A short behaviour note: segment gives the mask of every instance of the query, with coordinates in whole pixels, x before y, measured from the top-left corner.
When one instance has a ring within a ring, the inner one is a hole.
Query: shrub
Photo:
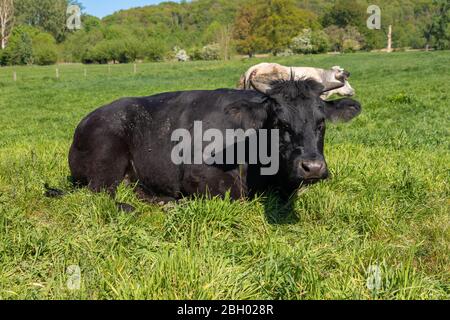
[[[6,59],[7,57],[5,53],[5,50],[0,49],[0,66],[8,65],[7,64],[7,63]]]
[[[338,27],[334,25],[331,25],[325,29],[326,34],[327,34],[330,41],[330,49],[334,51],[338,52],[342,51],[343,40],[344,34],[345,33],[344,29]]]
[[[357,47],[355,44],[354,48],[359,47],[359,48],[355,50],[360,50],[360,49],[364,44],[365,40],[363,35],[359,32],[358,28],[357,28],[353,26],[347,26],[344,31],[344,34],[343,38],[344,42],[347,40],[353,40],[353,41],[358,43]]]
[[[144,46],[140,44],[138,40],[133,38],[125,40],[103,40],[98,43],[93,49],[90,48],[86,49],[81,58],[82,62],[87,64],[94,63],[105,64],[109,62],[118,63],[127,63],[132,62],[139,58],[144,58]]]
[[[33,38],[33,49],[34,63],[41,65],[48,65],[55,64],[58,59],[58,52],[55,40],[52,35],[45,33],[40,33]]]
[[[163,41],[162,41],[158,39],[153,39],[149,41],[144,45],[143,53],[144,57],[151,61],[163,61],[168,51]]]
[[[202,60],[201,54],[201,50],[203,49],[196,47],[192,48],[191,48],[188,53],[190,57],[193,61]]]
[[[191,56],[193,60],[202,60],[207,61],[220,60],[222,59],[220,45],[218,44],[211,44],[200,48],[195,48],[190,51]]]
[[[93,49],[88,51],[90,54],[89,58],[92,59],[93,62],[97,63],[104,64],[108,63],[108,61],[113,60],[113,56],[111,53],[110,42],[105,40],[97,44]]]
[[[62,54],[65,61],[91,63],[95,62],[89,59],[89,62],[85,62],[95,46],[97,44],[103,41],[104,37],[103,33],[99,30],[92,30],[88,32],[84,29],[83,29],[73,33],[68,34],[66,41],[62,45]],[[85,26],[83,22],[83,28]]]
[[[290,49],[291,47],[292,51],[298,54],[308,54],[313,52],[312,37],[312,33],[311,29],[304,29],[301,34],[291,40]]]
[[[330,43],[328,35],[323,31],[321,30],[317,30],[319,31],[313,31],[311,41],[311,43],[313,47],[313,52],[316,53],[324,53],[329,51],[330,47]]]
[[[343,42],[342,47],[343,51],[347,53],[348,52],[352,52],[359,51],[361,48],[361,46],[359,42],[353,39],[345,39]]]
[[[328,37],[325,32],[321,31],[313,31],[310,29],[304,29],[300,35],[292,39],[290,47],[294,53],[301,54],[320,53],[327,52],[330,46]]]
[[[361,50],[361,48],[365,46],[365,40],[363,35],[361,35],[357,28],[352,26],[349,26],[344,29],[336,26],[331,26],[325,29],[330,41],[330,45],[331,49],[335,51],[346,52],[351,52]]]
[[[126,41],[121,41],[121,47],[120,45],[121,50],[119,55],[119,59],[118,59],[120,63],[127,63],[136,61],[138,59],[143,59],[144,57],[144,51],[145,45],[140,42],[137,38],[130,37],[125,40]]]
[[[221,53],[220,46],[217,44],[209,44],[211,45],[204,46],[201,51],[200,54],[201,60],[220,60]]]
[[[34,52],[34,63],[38,65],[51,65],[56,63],[58,59],[58,56],[57,51],[52,48],[47,48],[43,47]]]
[[[174,50],[175,55],[175,59],[180,62],[185,62],[189,61],[190,58],[186,51],[186,50],[175,47]]]
[[[83,54],[81,56],[81,62],[85,64],[91,64],[96,63],[96,61],[94,55],[94,50],[91,48],[87,48]]]
[[[294,53],[291,49],[287,49],[283,51],[278,53],[277,56],[280,57],[286,57],[293,56],[294,54]]]

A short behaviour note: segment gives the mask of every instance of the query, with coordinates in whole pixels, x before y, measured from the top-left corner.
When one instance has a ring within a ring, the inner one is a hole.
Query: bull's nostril
[[[306,162],[302,162],[302,166],[303,170],[307,171],[305,172],[309,172],[311,171],[310,167]]]
[[[301,162],[301,169],[303,172],[304,177],[308,179],[313,179],[317,178],[317,179],[321,178],[326,170],[325,169],[325,163],[322,161],[311,161],[305,160]]]

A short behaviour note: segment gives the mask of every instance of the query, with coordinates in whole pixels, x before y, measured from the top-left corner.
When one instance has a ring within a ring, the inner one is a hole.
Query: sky
[[[82,3],[85,8],[84,12],[102,18],[119,10],[124,9],[128,9],[134,7],[139,7],[147,5],[156,4],[164,1],[161,0],[81,0],[78,2]]]

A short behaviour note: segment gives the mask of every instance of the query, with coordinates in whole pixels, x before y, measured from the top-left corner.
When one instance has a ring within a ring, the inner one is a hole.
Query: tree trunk
[[[1,40],[1,48],[3,51],[6,47],[6,40],[3,27],[1,27],[1,36],[0,34]]]
[[[392,25],[389,25],[388,42],[387,52],[391,52],[393,51],[392,48]]]
[[[231,32],[231,27],[227,25],[221,27],[216,38],[220,48],[220,51],[221,59],[225,60],[225,61],[230,59],[230,52]]]
[[[7,42],[12,30],[14,22],[14,5],[13,0],[0,0],[0,26],[1,48],[4,49],[6,48]]]
[[[4,50],[6,46],[5,35],[6,30],[4,22],[2,8],[0,8],[0,35],[1,45],[1,49]]]

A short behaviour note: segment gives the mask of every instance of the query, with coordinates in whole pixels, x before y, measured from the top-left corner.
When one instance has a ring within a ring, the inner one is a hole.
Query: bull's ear
[[[228,105],[224,107],[224,112],[228,120],[232,122],[236,128],[240,128],[245,130],[252,129],[258,129],[262,128],[268,116],[268,111],[269,103],[267,99],[259,97],[254,97],[256,98],[238,101]]]
[[[357,101],[352,99],[344,98],[346,99],[342,99],[331,101],[325,101],[325,113],[327,120],[334,122],[338,122],[340,121],[345,122],[349,122],[360,114],[362,110],[361,104]]]

